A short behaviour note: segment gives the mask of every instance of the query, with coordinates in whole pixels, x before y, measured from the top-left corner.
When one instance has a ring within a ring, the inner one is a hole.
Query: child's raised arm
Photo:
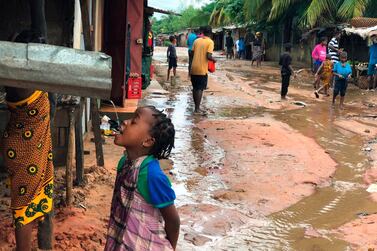
[[[170,242],[174,250],[176,249],[177,244],[179,235],[180,223],[180,219],[176,208],[174,204],[167,207],[163,208],[160,209],[161,214],[165,222],[165,229],[167,236],[167,238]]]

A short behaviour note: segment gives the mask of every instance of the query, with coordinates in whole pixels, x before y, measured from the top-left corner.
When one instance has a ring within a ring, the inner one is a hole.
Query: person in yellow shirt
[[[201,30],[204,36],[199,38],[195,40],[192,50],[193,52],[193,60],[191,68],[191,80],[193,87],[193,97],[195,105],[195,114],[205,114],[200,108],[203,92],[207,88],[208,78],[208,61],[211,60],[216,62],[212,55],[214,48],[214,44],[213,40],[209,37],[212,33],[211,27],[202,27]]]

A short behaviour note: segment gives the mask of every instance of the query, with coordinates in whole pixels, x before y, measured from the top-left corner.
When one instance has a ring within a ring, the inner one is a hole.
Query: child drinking
[[[324,90],[324,94],[327,96],[329,96],[328,91],[330,84],[333,78],[333,63],[331,60],[331,56],[329,53],[326,57],[326,60],[321,64],[316,73],[315,76],[316,79],[321,79],[322,81],[322,87],[321,87],[315,91],[315,94],[316,98],[319,98],[319,93],[323,88]]]
[[[333,96],[333,101],[332,103],[334,107],[336,99],[340,92],[340,109],[344,109],[344,100],[347,88],[347,82],[350,77],[351,77],[352,71],[350,64],[347,61],[347,52],[344,51],[340,53],[340,62],[336,63],[334,66],[333,72],[335,77],[335,82]]]
[[[286,99],[286,96],[288,92],[288,88],[290,83],[290,78],[293,73],[294,73],[293,69],[291,65],[292,61],[292,58],[290,54],[291,50],[291,44],[285,44],[285,51],[281,56],[279,62],[280,67],[281,65],[281,74],[282,80],[281,95],[281,99],[284,100]]]
[[[167,82],[168,80],[169,82],[171,69],[173,69],[174,78],[176,75],[177,62],[176,43],[176,39],[174,36],[170,36],[169,39],[171,43],[168,48],[167,52],[168,64],[169,64],[168,68],[167,77]]]
[[[121,159],[118,165],[117,174],[112,202],[106,247],[105,251],[124,250],[135,250],[139,251],[154,250],[175,250],[179,234],[180,222],[178,213],[174,205],[175,195],[170,182],[160,167],[158,159],[163,159],[169,156],[174,145],[175,129],[170,119],[154,107],[143,107],[137,109],[132,119],[122,122],[120,134],[115,137],[114,143],[125,148],[125,154]]]

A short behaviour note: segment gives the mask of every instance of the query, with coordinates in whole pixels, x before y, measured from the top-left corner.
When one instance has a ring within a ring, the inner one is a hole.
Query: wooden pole
[[[47,40],[47,25],[45,17],[45,0],[29,0],[31,21],[31,29],[39,33],[41,37]],[[37,234],[38,244],[39,249],[44,250],[52,250],[52,244],[53,222],[52,224],[53,210],[49,214],[45,215],[43,221],[38,222],[38,230]],[[54,107],[52,107],[51,114],[54,115]]]
[[[75,147],[75,108],[71,108],[73,109],[68,109],[69,115],[69,120],[68,141],[68,147],[66,163],[66,205],[71,207],[73,199],[72,197],[73,181],[72,173],[73,167],[74,145]]]
[[[104,166],[104,160],[102,144],[102,140],[100,128],[100,121],[98,107],[98,99],[91,99],[91,107],[92,123],[96,152],[96,158],[98,166]],[[84,38],[85,50],[93,51],[93,45],[91,37],[89,17],[88,4],[88,0],[80,0],[81,13],[82,19],[83,30]]]
[[[45,0],[29,0],[29,2],[31,13],[31,29],[39,33],[42,37],[47,38],[47,26],[45,18]]]
[[[76,113],[75,134],[75,141],[76,161],[76,177],[75,184],[77,185],[81,185],[83,181],[84,171],[84,155],[83,138],[82,133],[83,135],[82,118],[84,107],[84,100],[82,97],[80,101],[79,108]]]

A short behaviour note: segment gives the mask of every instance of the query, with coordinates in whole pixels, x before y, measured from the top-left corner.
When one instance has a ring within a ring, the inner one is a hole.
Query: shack
[[[241,37],[245,38],[246,32],[246,25],[231,25],[222,27],[212,29],[212,37],[214,41],[215,45],[215,51],[220,51],[225,50],[225,44],[227,33],[230,31],[235,43]]]
[[[367,72],[369,59],[369,51],[370,41],[369,39],[371,35],[377,35],[377,18],[367,18],[359,17],[351,20],[350,27],[343,28],[345,35],[342,40],[344,49],[349,52],[349,57],[352,61],[355,73],[357,83],[360,88],[368,88]]]

